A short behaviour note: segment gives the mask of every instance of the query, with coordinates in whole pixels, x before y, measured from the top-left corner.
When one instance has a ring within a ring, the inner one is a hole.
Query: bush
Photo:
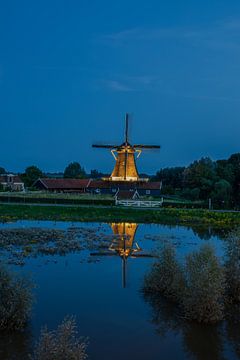
[[[213,323],[223,319],[224,315],[224,304],[225,282],[224,270],[214,252],[213,248],[208,245],[203,245],[199,251],[194,252],[186,257],[185,272],[185,276],[186,286],[185,293],[182,299],[182,305],[185,317],[191,320],[197,320],[198,322],[209,323]]]
[[[42,329],[41,335],[39,341],[36,346],[32,360],[83,360],[88,358],[86,352],[87,344],[86,339],[78,338],[78,333],[76,329],[76,320],[72,317],[68,317],[61,323],[55,331],[50,331],[46,328]]]
[[[184,284],[183,273],[181,267],[178,263],[176,259],[175,249],[169,245],[165,245],[162,249],[159,254],[159,261],[153,265],[151,272],[145,277],[144,288],[146,292],[162,293],[166,297],[173,300],[177,301],[181,298],[181,294],[183,290]]]
[[[224,318],[225,280],[224,269],[220,264],[218,259],[214,253],[213,249],[208,245],[202,246],[198,252],[194,252],[186,257],[184,265],[182,265],[177,261],[174,249],[169,245],[161,250],[159,257],[159,261],[155,264],[150,272],[146,277],[144,283],[144,291],[147,293],[151,292],[157,294],[161,294],[165,297],[172,300],[178,304],[182,311],[185,318],[189,320],[194,320],[198,322],[209,323],[213,323]]]
[[[225,267],[227,290],[227,299],[229,303],[233,303],[240,302],[240,230],[235,230],[229,235],[227,245],[227,249],[226,253],[227,257],[225,263]]]
[[[22,330],[27,323],[30,314],[32,303],[32,285],[27,279],[15,274],[10,273],[3,264],[0,264],[0,330]]]

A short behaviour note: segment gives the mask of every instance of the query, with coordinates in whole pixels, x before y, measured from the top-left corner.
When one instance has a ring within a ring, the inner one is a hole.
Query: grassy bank
[[[206,224],[218,226],[240,225],[240,213],[236,212],[218,212],[196,209],[178,209],[174,208],[152,209],[136,209],[109,207],[104,208],[96,207],[85,207],[49,206],[15,205],[9,205],[0,205],[0,221],[9,221],[21,219],[51,220],[72,221],[89,221],[116,222],[120,221],[144,223],[160,223],[165,222],[175,224]]]

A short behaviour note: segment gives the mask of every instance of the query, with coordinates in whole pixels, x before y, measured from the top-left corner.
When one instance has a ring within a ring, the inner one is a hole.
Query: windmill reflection
[[[135,240],[135,236],[138,228],[138,224],[132,223],[120,222],[122,223],[112,223],[110,224],[114,236],[113,237],[110,245],[107,250],[92,254],[92,255],[105,256],[119,256],[122,260],[122,284],[124,288],[126,287],[127,275],[127,258],[148,257],[153,257],[149,254],[143,253],[142,249]]]

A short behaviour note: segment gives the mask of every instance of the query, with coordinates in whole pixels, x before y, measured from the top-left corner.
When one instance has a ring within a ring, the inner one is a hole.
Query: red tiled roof
[[[110,186],[110,182],[108,182],[101,180],[90,180],[88,187],[89,188],[109,188]]]
[[[19,176],[17,175],[16,174],[13,178],[13,182],[16,183],[23,183],[23,182]]]
[[[142,183],[138,183],[136,187],[136,188],[140,189],[159,190],[161,187],[161,182],[144,182]]]
[[[56,179],[43,178],[36,180],[39,181],[48,189],[82,189],[87,188],[89,181],[89,179]]]

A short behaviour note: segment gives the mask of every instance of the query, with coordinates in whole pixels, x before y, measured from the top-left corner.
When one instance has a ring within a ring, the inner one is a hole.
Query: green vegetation
[[[33,360],[83,360],[88,358],[86,351],[87,347],[87,343],[86,339],[79,338],[77,330],[75,318],[69,317],[71,318],[65,318],[63,322],[58,327],[56,331],[48,331],[47,327],[42,330],[40,338],[35,348],[34,355],[30,358]]]
[[[177,304],[182,313],[184,318],[191,321],[196,321],[200,323],[214,323],[224,319],[229,309],[229,303],[240,304],[240,294],[239,279],[236,285],[239,274],[239,265],[240,261],[238,256],[236,267],[236,256],[231,250],[228,254],[228,258],[225,264],[221,264],[212,247],[205,243],[199,250],[187,255],[183,263],[177,260],[175,251],[173,247],[169,245],[164,246],[160,251],[159,259],[145,279],[143,291],[147,294],[153,294],[156,296],[163,296],[168,299]]]
[[[24,203],[33,204],[37,203],[48,204],[60,204],[81,205],[93,205],[112,206],[116,203],[111,195],[104,195],[80,194],[58,193],[50,193],[42,191],[33,191],[31,192],[23,193],[9,192],[5,192],[0,194],[0,201],[10,203]]]
[[[24,173],[21,176],[21,178],[24,183],[26,187],[30,187],[34,185],[32,184],[39,178],[43,176],[43,174],[41,170],[37,167],[33,165],[26,168]]]
[[[143,223],[160,223],[164,222],[172,224],[204,224],[223,227],[227,226],[240,225],[240,212],[219,212],[196,209],[186,210],[188,209],[176,209],[172,208],[156,209],[133,209],[117,207],[83,206],[52,206],[16,205],[11,205],[0,205],[0,221],[8,221],[20,219],[56,220],[67,221],[93,221],[112,222],[123,221]]]
[[[85,171],[78,162],[72,162],[65,168],[64,173],[64,178],[86,178],[86,173]]]
[[[31,283],[27,279],[15,274],[10,273],[4,265],[0,264],[0,330],[22,330],[26,325],[30,314],[32,303],[32,292],[31,294],[32,287]]]
[[[238,206],[239,200],[240,168],[240,153],[230,155],[230,158],[226,160],[221,160],[213,161],[209,158],[203,158],[197,161],[195,161],[187,167],[179,167],[167,168],[159,170],[153,179],[163,181],[163,193],[170,195],[178,195],[183,198],[193,200],[207,200],[211,198],[215,206],[223,208]]]

